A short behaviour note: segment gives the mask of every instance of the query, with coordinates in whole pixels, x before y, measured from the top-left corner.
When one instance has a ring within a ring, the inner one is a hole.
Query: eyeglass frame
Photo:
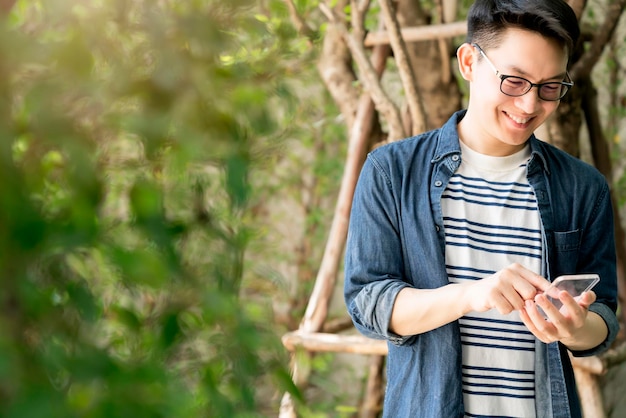
[[[560,101],[567,93],[574,84],[568,72],[565,73],[569,81],[537,83],[533,83],[529,80],[523,77],[503,74],[499,71],[487,56],[483,49],[476,43],[470,44],[479,51],[479,52],[485,59],[496,75],[501,80],[500,85],[500,91],[504,94],[510,97],[520,97],[528,93],[533,87],[537,87],[538,96],[541,100],[548,101]],[[528,83],[529,87],[524,93],[518,94],[511,94],[504,92],[502,88],[504,81],[509,78],[514,78],[522,80]],[[541,96],[541,88],[546,85],[553,85],[558,84],[565,87],[564,91],[557,99],[547,99]]]

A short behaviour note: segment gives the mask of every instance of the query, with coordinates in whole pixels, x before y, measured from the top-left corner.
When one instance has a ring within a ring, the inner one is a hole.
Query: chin
[[[526,125],[522,126],[513,124],[507,119],[501,129],[502,138],[507,138],[506,143],[513,145],[513,144],[518,145],[526,142],[533,133],[541,124],[536,120],[531,121]]]

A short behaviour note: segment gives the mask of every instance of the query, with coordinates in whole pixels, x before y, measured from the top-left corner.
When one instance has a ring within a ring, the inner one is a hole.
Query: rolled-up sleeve
[[[618,335],[619,329],[619,323],[614,312],[610,308],[603,304],[599,303],[594,303],[589,307],[589,311],[598,314],[603,319],[606,324],[608,332],[607,336],[603,343],[591,349],[582,351],[570,351],[574,357],[583,357],[597,355],[609,349],[611,345]]]
[[[608,331],[607,337],[603,343],[589,350],[581,351],[572,351],[572,355],[579,357],[597,355],[607,350],[616,338],[619,331],[619,323],[615,314],[617,307],[617,287],[616,256],[613,223],[613,211],[609,188],[602,176],[598,181],[602,184],[598,192],[589,194],[596,197],[594,204],[589,206],[591,211],[588,224],[584,228],[585,233],[582,240],[578,266],[578,270],[584,272],[597,272],[600,276],[600,281],[594,289],[597,297],[596,302],[589,307],[589,311],[596,313],[604,320]]]
[[[403,279],[403,269],[402,250],[400,240],[398,211],[389,177],[379,162],[370,155],[364,165],[355,192],[346,247],[344,296],[349,313],[357,329],[367,337],[379,339],[386,339],[396,344],[400,344],[407,339],[390,332],[389,325],[394,303],[398,293],[408,285]]]

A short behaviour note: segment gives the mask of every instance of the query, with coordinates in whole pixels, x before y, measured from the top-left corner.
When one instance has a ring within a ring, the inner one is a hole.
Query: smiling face
[[[486,155],[503,156],[512,154],[522,149],[532,133],[557,109],[559,102],[540,100],[536,86],[523,96],[511,97],[500,92],[500,79],[486,60],[480,54],[478,49],[467,43],[461,46],[457,53],[461,74],[470,83],[470,93],[467,113],[459,124],[459,136],[464,143],[476,151]],[[502,74],[523,77],[534,83],[556,82],[564,81],[568,59],[567,49],[554,40],[528,30],[508,28],[498,46],[484,51],[497,70]]]

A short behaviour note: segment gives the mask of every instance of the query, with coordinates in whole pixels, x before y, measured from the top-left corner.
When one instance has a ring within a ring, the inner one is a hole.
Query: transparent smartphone
[[[559,292],[564,290],[566,291],[575,298],[579,297],[583,293],[592,289],[599,281],[599,276],[596,274],[577,274],[575,275],[568,275],[560,276],[551,283],[544,293],[546,294],[551,302],[557,309],[561,308],[562,304],[558,298]]]

